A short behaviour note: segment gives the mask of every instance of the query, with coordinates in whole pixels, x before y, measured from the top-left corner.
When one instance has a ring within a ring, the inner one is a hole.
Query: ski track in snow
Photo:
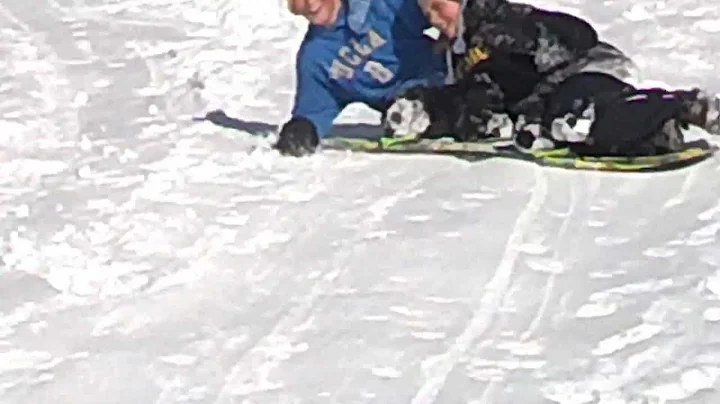
[[[281,159],[267,147],[270,141],[190,121],[191,117],[219,107],[244,120],[278,125],[286,119],[292,100],[294,54],[306,25],[283,10],[283,2],[202,1],[48,0],[31,7],[18,1],[0,2],[2,69],[0,84],[0,397],[1,403],[448,403],[609,404],[712,403],[720,398],[720,159],[681,171],[648,175],[581,173],[538,168],[517,162],[468,163],[445,158],[358,156],[334,152],[302,159]],[[646,85],[703,85],[720,91],[717,55],[720,51],[720,9],[705,1],[584,2],[578,1],[532,2],[575,12],[592,20],[606,38],[634,56]],[[355,105],[339,121],[346,123],[374,123],[378,115]]]

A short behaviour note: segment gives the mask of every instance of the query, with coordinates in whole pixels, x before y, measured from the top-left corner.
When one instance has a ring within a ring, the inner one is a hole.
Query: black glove
[[[279,137],[275,147],[282,155],[289,155],[297,157],[308,154],[313,154],[319,143],[319,139],[314,123],[303,117],[295,117],[284,124],[279,134]]]

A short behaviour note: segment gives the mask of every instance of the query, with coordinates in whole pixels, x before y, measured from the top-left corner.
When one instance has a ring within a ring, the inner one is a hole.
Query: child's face
[[[420,3],[423,10],[428,19],[433,26],[441,31],[447,38],[455,38],[457,31],[457,21],[461,12],[460,7],[460,2],[457,0],[421,0]]]
[[[342,0],[288,0],[288,8],[293,14],[303,16],[309,20],[311,24],[325,26],[335,24],[339,12]]]

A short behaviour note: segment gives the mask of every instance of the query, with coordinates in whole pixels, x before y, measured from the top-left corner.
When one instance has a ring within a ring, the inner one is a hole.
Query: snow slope
[[[291,105],[294,80],[292,62],[306,24],[282,10],[283,1],[217,0],[39,0],[31,6],[18,0],[0,0],[0,254],[0,403],[414,403],[526,403],[716,403],[720,395],[720,159],[681,171],[649,175],[600,174],[536,168],[527,164],[495,161],[472,164],[447,158],[360,156],[334,152],[303,159],[280,159],[262,140],[189,119],[219,106],[258,129],[284,122]],[[720,8],[707,1],[578,1],[544,2],[592,19],[607,38],[635,57],[647,83],[720,88]],[[374,123],[376,115],[357,105],[343,114],[343,123]]]

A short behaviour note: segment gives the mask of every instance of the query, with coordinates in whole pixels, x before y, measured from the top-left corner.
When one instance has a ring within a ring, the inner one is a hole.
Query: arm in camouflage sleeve
[[[465,26],[465,35],[472,46],[479,46],[496,52],[517,53],[534,56],[539,71],[546,71],[563,63],[571,62],[598,43],[597,31],[587,22],[577,17],[565,13],[542,10],[529,5],[509,2],[505,0],[469,0],[463,12],[463,22]]]
[[[465,36],[471,45],[486,48],[489,52],[516,53],[532,56],[537,72],[544,74],[544,79],[537,83],[531,95],[510,108],[513,112],[525,115],[532,120],[541,116],[544,108],[543,99],[563,80],[576,72],[576,68],[583,60],[587,52],[599,43],[597,31],[585,20],[566,13],[543,10],[526,4],[514,3],[504,0],[469,0],[468,5],[464,11]]]

